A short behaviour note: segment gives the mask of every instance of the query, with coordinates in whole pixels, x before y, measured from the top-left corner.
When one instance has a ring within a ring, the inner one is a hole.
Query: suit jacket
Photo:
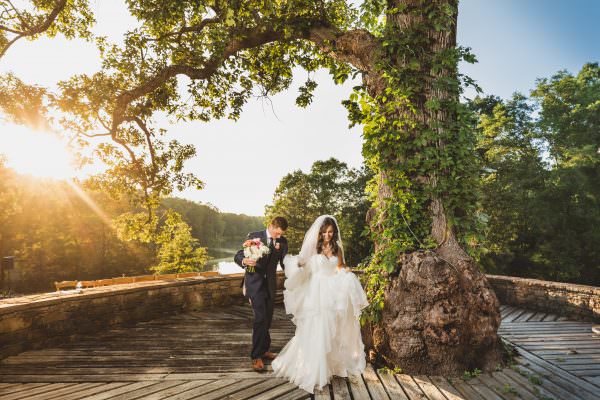
[[[280,264],[284,269],[283,260],[288,250],[288,244],[286,238],[283,236],[275,240],[275,244],[279,244],[279,250],[272,246],[269,254],[262,257],[258,260],[255,268],[255,272],[250,272],[241,264],[244,257],[243,249],[238,251],[234,257],[234,261],[241,267],[246,269],[242,285],[246,284],[246,296],[251,298],[261,294],[268,294],[271,298],[275,298],[276,284],[276,272],[277,264]],[[262,243],[268,245],[266,230],[265,231],[252,232],[247,235],[247,239],[261,238]]]

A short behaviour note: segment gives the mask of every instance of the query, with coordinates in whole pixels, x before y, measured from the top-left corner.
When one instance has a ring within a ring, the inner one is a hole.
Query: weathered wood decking
[[[515,345],[519,353],[516,366],[467,380],[434,376],[414,376],[403,374],[381,374],[369,367],[362,376],[348,379],[336,378],[327,389],[312,396],[281,379],[273,378],[270,372],[259,374],[251,370],[248,356],[251,337],[251,308],[242,306],[183,314],[139,324],[134,327],[113,330],[88,337],[80,338],[56,348],[25,352],[0,362],[0,399],[24,399],[228,399],[364,399],[494,400],[503,399],[600,399],[600,339],[592,338],[591,324],[569,321],[550,314],[538,313],[506,306],[502,307],[503,322],[500,332],[504,339]],[[280,307],[276,311],[272,331],[272,349],[279,350],[293,334],[294,327]]]

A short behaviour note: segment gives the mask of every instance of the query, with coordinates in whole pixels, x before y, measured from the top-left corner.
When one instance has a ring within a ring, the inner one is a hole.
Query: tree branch
[[[152,172],[151,181],[154,182],[156,175],[157,168],[155,157],[155,153],[154,146],[151,139],[153,135],[151,131],[147,127],[146,123],[142,119],[138,117],[131,117],[126,119],[129,121],[132,121],[136,123],[140,129],[144,132],[149,150],[151,161],[152,168]]]
[[[0,58],[2,58],[10,47],[18,40],[24,37],[33,36],[42,33],[48,29],[56,19],[59,13],[64,10],[67,0],[58,0],[52,11],[48,14],[42,23],[31,27],[22,17],[14,5],[9,0],[9,3],[15,12],[18,18],[25,30],[17,30],[0,25],[0,29],[17,35],[4,46],[4,48],[0,49]]]
[[[112,116],[112,124],[111,131],[115,132],[119,125],[125,120],[125,116],[128,105],[137,99],[150,93],[175,76],[184,75],[193,80],[209,78],[227,58],[243,50],[252,48],[280,40],[291,40],[304,39],[312,41],[322,50],[337,60],[351,64],[361,71],[371,72],[374,68],[374,62],[380,50],[380,45],[376,38],[366,30],[353,30],[345,32],[338,30],[327,23],[320,20],[303,20],[288,21],[286,26],[309,26],[292,33],[291,37],[286,37],[283,31],[264,26],[243,30],[237,34],[238,38],[232,38],[221,53],[215,54],[201,67],[178,64],[171,65],[164,68],[147,81],[132,89],[120,93],[117,97]]]
[[[78,133],[86,137],[90,138],[106,136],[111,136],[111,133],[109,132],[105,133],[93,134],[89,134],[82,132]]]

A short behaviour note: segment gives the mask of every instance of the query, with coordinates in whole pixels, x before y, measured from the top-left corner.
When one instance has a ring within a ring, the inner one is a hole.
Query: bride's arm
[[[342,249],[340,248],[338,248],[338,255],[337,253],[338,261],[338,269],[342,268],[346,268],[345,262]]]

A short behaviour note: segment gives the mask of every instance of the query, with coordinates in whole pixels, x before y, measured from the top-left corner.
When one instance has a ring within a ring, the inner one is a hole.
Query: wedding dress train
[[[304,267],[298,267],[298,257],[288,255],[284,260],[286,278],[284,296],[286,312],[293,315],[292,320],[296,326],[296,333],[271,364],[276,376],[285,378],[308,392],[313,393],[315,387],[320,388],[328,384],[333,375],[344,377],[362,373],[366,365],[363,342],[361,336],[359,317],[362,309],[368,305],[366,296],[357,277],[345,269],[337,269],[338,260],[336,256],[329,258],[322,254],[315,254],[308,259]]]

